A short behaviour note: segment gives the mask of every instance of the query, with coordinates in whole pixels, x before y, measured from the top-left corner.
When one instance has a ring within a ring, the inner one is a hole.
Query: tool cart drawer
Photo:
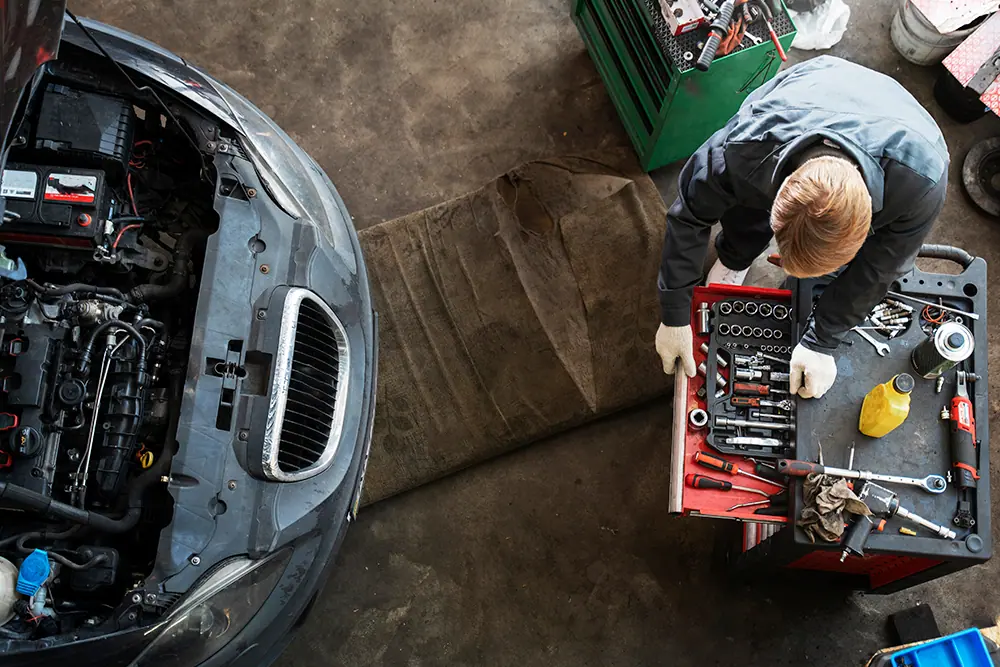
[[[772,464],[777,458],[794,456],[794,438],[786,428],[780,434],[733,427],[715,428],[716,421],[739,419],[747,410],[732,408],[732,403],[745,400],[795,404],[787,392],[787,381],[775,382],[774,393],[764,396],[747,387],[761,386],[766,376],[737,379],[736,355],[749,356],[759,352],[770,356],[788,358],[795,326],[792,314],[792,291],[738,286],[713,285],[695,288],[692,306],[692,326],[695,336],[695,360],[699,367],[698,375],[689,381],[680,371],[675,377],[674,422],[670,511],[681,514],[776,524],[787,523],[787,494],[785,501],[733,509],[736,505],[766,501],[767,497],[781,492],[785,481],[772,474],[772,480],[763,479],[747,456]],[[772,413],[783,424],[794,424],[794,410],[763,407],[764,413]],[[725,481],[733,485],[733,489],[695,488],[693,481],[706,479]],[[739,468],[742,473],[720,471],[704,464],[719,459]],[[699,319],[704,316],[703,303],[709,312],[710,335],[700,334]],[[704,410],[705,426],[692,425],[692,416],[697,416]],[[752,304],[749,315],[744,307],[731,308],[735,303]],[[788,374],[786,365],[776,370]]]
[[[794,522],[803,509],[802,481],[797,479],[790,500],[791,525],[763,539],[744,531],[732,537],[731,560],[737,570],[758,574],[776,570],[818,571],[848,587],[878,592],[893,592],[988,560],[992,553],[989,470],[989,419],[986,310],[986,261],[946,248],[924,246],[923,254],[962,261],[963,271],[958,275],[929,273],[916,269],[896,282],[892,291],[913,308],[912,323],[894,337],[878,336],[876,343],[889,346],[885,355],[855,331],[836,352],[838,379],[823,399],[798,401],[795,460],[817,462],[821,449],[827,466],[847,468],[852,442],[856,452],[852,470],[922,479],[930,475],[947,477],[949,483],[941,489],[896,483],[886,483],[906,511],[890,514],[883,531],[871,533],[861,556],[842,557],[843,547],[837,543],[814,543]],[[879,438],[868,437],[857,430],[861,405],[868,391],[900,373],[908,373],[915,379],[908,416],[898,428]],[[910,357],[944,319],[969,328],[975,345],[970,358],[942,374],[942,381],[921,378]],[[959,370],[979,378],[967,386],[975,420],[975,453],[978,478],[974,488],[960,491],[951,449],[952,428],[947,413],[956,393]],[[826,282],[823,278],[793,281],[795,309],[800,315],[799,337],[806,318]],[[909,512],[940,526],[946,538],[904,516]],[[962,522],[957,517],[961,493],[967,501],[971,516]],[[953,310],[926,309],[917,300],[940,304]],[[865,481],[855,480],[856,492]]]

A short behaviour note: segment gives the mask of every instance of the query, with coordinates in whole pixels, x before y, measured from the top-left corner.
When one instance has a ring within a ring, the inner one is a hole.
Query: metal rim
[[[967,154],[963,163],[962,174],[963,184],[967,193],[977,207],[991,215],[1000,216],[1000,138],[995,137],[981,141],[973,146]]]
[[[262,465],[265,476],[275,481],[290,482],[306,479],[321,473],[331,465],[337,452],[343,427],[347,398],[349,391],[349,358],[350,350],[346,330],[331,308],[311,291],[303,288],[292,288],[287,294],[282,308],[281,325],[273,375],[267,427],[264,433],[262,447]],[[330,433],[326,448],[314,464],[298,471],[288,472],[281,469],[278,463],[282,428],[285,412],[299,308],[305,299],[315,304],[329,320],[338,343],[340,380],[335,401]]]

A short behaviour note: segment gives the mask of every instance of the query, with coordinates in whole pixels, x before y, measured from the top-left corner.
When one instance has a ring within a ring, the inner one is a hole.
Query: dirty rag
[[[807,477],[803,487],[804,507],[796,524],[806,532],[812,542],[819,540],[827,542],[838,542],[845,529],[845,513],[856,515],[870,516],[872,513],[865,503],[858,498],[845,479],[821,474],[812,474]]]

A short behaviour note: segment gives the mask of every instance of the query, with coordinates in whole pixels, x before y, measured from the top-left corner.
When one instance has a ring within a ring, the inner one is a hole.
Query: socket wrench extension
[[[723,416],[715,416],[715,426],[719,428],[733,427],[752,428],[756,428],[768,430],[779,430],[795,432],[795,423],[759,422],[740,419],[736,419]]]
[[[732,446],[752,446],[772,448],[781,448],[789,445],[776,438],[745,436],[727,436],[725,440],[724,444]]]

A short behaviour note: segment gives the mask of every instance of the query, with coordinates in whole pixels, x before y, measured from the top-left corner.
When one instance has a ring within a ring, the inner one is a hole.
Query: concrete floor
[[[884,616],[920,601],[932,605],[945,632],[990,622],[1000,607],[988,594],[1000,578],[1000,560],[894,596],[836,595],[775,584],[767,589],[729,582],[712,568],[712,543],[729,525],[665,516],[670,406],[663,401],[566,434],[368,508],[346,540],[335,575],[281,665],[561,665],[856,664],[885,643]],[[280,122],[331,174],[361,228],[459,195],[526,159],[626,143],[615,112],[569,18],[571,0],[290,1],[233,0],[205,3],[188,0],[141,6],[122,0],[78,0],[72,9],[153,39],[234,85]],[[958,183],[962,156],[977,139],[999,133],[1000,122],[991,117],[966,127],[953,124],[938,111],[930,93],[934,72],[907,64],[892,50],[887,33],[894,0],[847,0],[852,7],[851,33],[831,52],[891,74],[909,88],[942,123],[953,157],[949,201],[930,240],[961,245],[1000,266],[1000,225],[969,207]],[[677,168],[654,175],[668,198]],[[1000,466],[993,466],[992,483],[1000,489]],[[993,325],[989,341],[996,346],[1000,325]]]

